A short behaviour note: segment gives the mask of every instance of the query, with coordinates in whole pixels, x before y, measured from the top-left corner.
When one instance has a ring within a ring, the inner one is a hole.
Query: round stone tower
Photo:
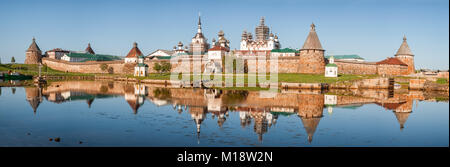
[[[299,71],[300,73],[317,74],[324,74],[325,70],[325,66],[324,51],[325,51],[322,47],[319,39],[315,30],[315,25],[311,23],[311,28],[308,36],[303,46],[300,50],[300,64]]]
[[[408,65],[408,74],[413,74],[415,73],[414,60],[414,56],[409,47],[406,40],[407,40],[405,35],[403,38],[403,41],[400,47],[395,55],[396,58],[400,60],[404,63]]]
[[[37,64],[41,63],[41,58],[42,53],[40,49],[36,43],[35,40],[35,39],[33,36],[32,43],[29,47],[26,52],[25,64]]]

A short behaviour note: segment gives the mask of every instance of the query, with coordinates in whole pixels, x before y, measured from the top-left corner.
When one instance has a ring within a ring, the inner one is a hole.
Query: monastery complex
[[[320,74],[330,77],[338,77],[338,74],[372,74],[390,76],[398,76],[411,75],[415,73],[414,60],[414,55],[408,46],[406,37],[404,37],[400,46],[395,55],[377,62],[367,62],[362,58],[357,55],[333,55],[325,56],[325,50],[320,41],[314,24],[311,24],[308,36],[300,49],[283,48],[278,36],[273,34],[269,28],[265,23],[264,17],[260,19],[260,23],[255,29],[255,36],[251,32],[243,31],[239,45],[239,50],[230,50],[230,41],[226,39],[224,31],[220,30],[217,35],[217,41],[214,37],[210,44],[203,33],[202,24],[199,16],[198,20],[196,33],[191,40],[189,44],[185,46],[180,40],[171,50],[159,49],[145,56],[138,47],[138,43],[134,43],[126,57],[99,54],[95,53],[90,43],[84,51],[75,51],[65,50],[58,48],[47,51],[43,54],[36,42],[34,38],[26,53],[25,64],[44,64],[51,68],[62,71],[70,72],[93,73],[103,73],[134,74],[138,76],[145,76],[149,73],[157,73],[153,68],[155,63],[168,62],[174,58],[188,60],[195,65],[201,66],[201,70],[204,72],[220,73],[224,71],[223,62],[227,55],[237,59],[242,60],[246,70],[245,72],[258,72],[258,66],[265,65],[268,72],[273,63],[277,63],[279,73],[293,73]],[[193,68],[192,65],[187,66],[180,63],[172,63],[172,72],[185,72]],[[265,58],[267,63],[261,64],[251,63],[260,58]],[[101,64],[106,64],[109,68],[106,70],[100,68]],[[270,58],[277,57],[277,61],[274,61]]]

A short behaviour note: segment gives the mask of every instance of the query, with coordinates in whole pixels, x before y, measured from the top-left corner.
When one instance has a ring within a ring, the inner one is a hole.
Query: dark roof
[[[32,43],[27,50],[28,51],[41,51],[37,44],[36,45],[35,38],[33,38],[32,41]]]
[[[88,45],[86,49],[85,48],[86,53],[95,54],[95,53],[91,47],[90,43],[88,43]]]
[[[329,55],[324,57],[327,58],[327,59],[331,57],[332,56],[335,58],[333,59],[359,59],[364,60],[364,58],[363,58],[358,55],[354,54],[350,54],[350,55]]]
[[[388,58],[379,62],[375,63],[377,64],[381,64],[394,65],[399,65],[406,66],[408,65],[404,63],[400,60],[399,59],[390,57],[391,58]]]
[[[324,50],[321,45],[320,41],[315,30],[315,25],[313,24],[311,24],[311,29],[307,38],[301,50],[311,49],[320,50]]]

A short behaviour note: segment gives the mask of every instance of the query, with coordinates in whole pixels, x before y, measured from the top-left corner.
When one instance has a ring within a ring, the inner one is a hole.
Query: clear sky
[[[401,44],[403,35],[407,37],[409,46],[415,55],[416,68],[449,69],[449,0],[376,0],[345,0],[341,1],[323,0],[314,1],[272,0],[268,1],[254,0],[212,0],[178,1],[171,0],[153,1],[123,0],[119,1],[61,0],[56,1],[44,0],[34,1],[0,0],[0,55],[2,63],[8,63],[13,55],[18,63],[25,60],[25,52],[34,36],[43,52],[55,48],[61,48],[71,50],[84,50],[89,42],[96,53],[125,56],[131,48],[133,42],[137,42],[142,52],[146,55],[157,49],[171,49],[180,41],[187,45],[196,32],[198,13],[201,12],[203,31],[210,43],[220,30],[225,31],[225,37],[230,40],[232,49],[238,48],[243,29],[253,33],[262,15],[266,18],[265,22],[279,37],[282,47],[301,48],[310,29],[310,24],[314,22],[320,40],[327,54],[357,54],[369,61],[379,61],[387,57],[393,56]]]

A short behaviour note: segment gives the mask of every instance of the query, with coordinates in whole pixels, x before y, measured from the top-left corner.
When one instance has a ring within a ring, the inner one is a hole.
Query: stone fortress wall
[[[47,58],[42,58],[42,63],[53,69],[66,72],[91,73],[110,73],[106,70],[102,70],[100,67],[101,64],[106,64],[113,69],[113,74],[133,74],[134,64],[127,64],[122,61],[109,61],[87,62],[70,62]],[[408,67],[396,65],[379,65],[369,62],[355,62],[335,60],[335,63],[338,67],[338,73],[341,74],[368,75],[376,75],[374,74],[383,75],[406,75],[408,72]],[[323,74],[312,71],[312,69],[316,69],[318,71],[317,69],[323,69],[322,64],[313,64],[305,62],[305,58],[301,59],[299,55],[294,57],[280,57],[276,60],[278,65],[278,73],[292,73]],[[197,58],[192,58],[184,63],[181,60],[176,63],[172,63],[172,72],[187,72],[187,69],[194,70],[194,65],[196,66],[200,65],[202,67],[195,69],[203,72],[205,65],[209,60]],[[245,58],[246,63],[249,73],[257,73],[261,65],[265,65],[268,73],[276,61],[268,59],[260,64],[256,58]],[[154,64],[164,62],[171,62],[167,60],[153,60],[144,62],[149,66],[148,73],[157,73],[153,68]],[[314,68],[311,66],[317,66]]]

